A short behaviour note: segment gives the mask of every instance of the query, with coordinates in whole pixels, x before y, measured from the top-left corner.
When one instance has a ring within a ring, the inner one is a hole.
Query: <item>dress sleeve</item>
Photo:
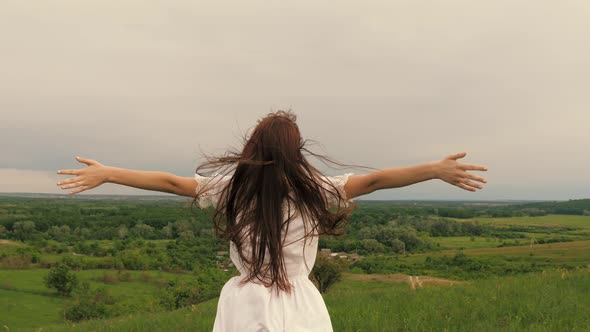
[[[216,206],[220,199],[221,193],[225,186],[228,182],[232,176],[220,176],[216,175],[212,176],[202,176],[196,173],[195,173],[194,177],[197,183],[197,187],[195,189],[195,193],[197,193],[205,188],[203,193],[196,198],[200,208],[204,209],[210,206]]]
[[[348,180],[351,175],[354,175],[354,173],[346,173],[341,175],[335,176],[324,176],[323,178],[327,180],[331,183],[335,185],[340,194],[345,200],[340,202],[340,208],[345,208],[350,206],[350,204],[354,202],[352,198],[348,198],[344,189],[344,187]],[[329,193],[327,193],[329,207],[338,207],[338,201],[336,197]],[[333,191],[332,187],[322,182],[322,186],[326,189]]]

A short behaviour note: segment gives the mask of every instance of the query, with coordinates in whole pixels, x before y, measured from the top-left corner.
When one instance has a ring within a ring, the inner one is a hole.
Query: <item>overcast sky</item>
[[[437,180],[398,189],[380,190],[361,199],[541,199],[560,200],[590,197],[590,2],[585,0],[403,1],[138,1],[106,0],[35,1],[3,0],[0,9],[0,192],[68,193],[54,184],[67,176],[55,174],[57,169],[86,167],[73,159],[77,155],[118,167],[165,171],[184,176],[192,176],[202,153],[221,153],[230,146],[240,146],[240,136],[253,128],[257,120],[273,110],[292,108],[304,137],[321,142],[312,148],[341,162],[381,168],[410,165],[442,158],[451,153],[465,151],[469,154],[461,161],[489,166],[487,186],[474,194]],[[158,193],[108,184],[80,194],[152,194]],[[367,173],[362,169],[334,170],[316,163],[326,174]]]

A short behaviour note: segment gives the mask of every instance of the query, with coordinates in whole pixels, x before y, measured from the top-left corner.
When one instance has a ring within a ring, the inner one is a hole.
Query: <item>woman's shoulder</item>
[[[350,176],[354,175],[354,173],[342,173],[344,174],[334,175],[326,175],[320,174],[320,178],[335,185],[338,185],[343,186],[348,180]]]
[[[225,187],[231,179],[232,175],[223,175],[218,173],[208,176],[202,175],[198,173],[195,173],[194,177],[197,182],[197,187],[196,185],[195,191],[198,195],[197,200],[201,208],[205,208],[209,206],[214,206],[218,203],[221,198],[221,195]]]

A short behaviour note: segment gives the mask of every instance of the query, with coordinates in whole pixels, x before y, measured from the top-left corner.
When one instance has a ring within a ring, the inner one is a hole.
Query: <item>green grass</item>
[[[57,296],[47,295],[41,295],[35,292],[28,292],[24,290],[10,290],[0,289],[0,328],[7,325],[12,332],[18,328],[36,326],[46,326],[52,324],[61,323],[63,320],[60,315],[64,302],[63,298]]]
[[[488,279],[450,287],[429,287],[412,290],[403,284],[390,284],[383,282],[369,282],[369,286],[359,281],[341,283],[325,298],[334,321],[334,331],[509,331],[557,331],[588,330],[590,322],[590,275],[586,270],[564,275],[562,280],[560,272]]]
[[[26,269],[24,270],[0,270],[0,289],[3,300],[0,305],[0,327],[4,325],[18,327],[39,327],[62,322],[61,310],[68,299],[57,295],[55,291],[46,287],[43,282],[43,276],[47,274],[48,269]],[[155,302],[154,296],[160,287],[156,281],[178,278],[184,280],[192,278],[191,274],[176,274],[157,271],[127,271],[132,277],[131,281],[122,281],[112,284],[108,284],[95,280],[106,272],[111,275],[117,275],[115,270],[82,270],[76,272],[80,281],[88,281],[92,287],[105,286],[110,294],[117,299],[117,309],[127,312],[149,311],[160,310]],[[142,274],[151,276],[152,282],[141,281]],[[31,312],[40,312],[39,318],[31,319]]]
[[[403,283],[391,283],[379,281],[367,281],[345,280],[337,284],[324,297],[331,316],[334,331],[352,332],[405,331],[590,331],[590,275],[588,271],[581,270],[572,272],[555,271],[510,277],[490,278],[453,286],[430,286],[413,290]],[[192,307],[164,313],[150,313],[86,322],[67,327],[63,324],[43,327],[45,331],[211,331],[216,311],[217,299]]]
[[[215,318],[218,299],[216,298],[194,306],[166,312],[132,314],[108,319],[96,320],[92,320],[75,324],[57,324],[44,326],[42,332],[83,331],[119,331],[123,332],[140,331],[160,331],[164,332],[175,331],[204,331],[211,332]],[[30,328],[18,329],[24,332],[37,332],[38,329]]]
[[[590,264],[590,240],[582,241],[560,242],[556,243],[513,246],[494,248],[474,248],[461,250],[465,255],[482,256],[502,256],[502,257],[526,259],[541,258],[545,261],[557,264],[561,263]],[[401,261],[412,262],[423,261],[426,256],[436,257],[445,255],[450,256],[460,251],[458,250],[445,250],[438,252],[431,252],[415,254],[404,257],[400,257]]]
[[[537,240],[541,239],[562,238],[574,241],[588,240],[590,237],[590,216],[564,215],[546,215],[548,216],[528,217],[492,218],[451,219],[461,222],[477,222],[481,224],[488,224],[504,228],[514,226],[525,227],[525,229],[531,231],[514,231],[523,234],[526,238],[516,239],[499,239],[492,237],[481,237],[475,236],[472,241],[471,236],[435,237],[429,238],[440,245],[442,250],[462,249],[495,248],[503,241],[516,246],[515,240],[525,246],[530,245],[532,239]]]
[[[441,249],[481,248],[497,247],[501,243],[496,238],[484,237],[473,237],[473,241],[471,236],[455,236],[453,237],[431,237],[434,243],[439,243]]]
[[[566,215],[545,215],[547,216],[525,217],[497,218],[482,218],[460,219],[453,219],[453,220],[465,222],[474,222],[476,221],[482,224],[509,225],[528,225],[552,227],[569,227],[586,228],[590,229],[590,216]]]
[[[451,287],[437,286],[411,290],[407,284],[378,281],[345,280],[333,287],[325,297],[335,331],[578,331],[590,331],[590,271],[554,272],[547,272],[505,277],[490,277]],[[154,282],[138,281],[143,271],[128,271],[134,281],[105,284],[95,279],[105,273],[116,274],[115,270],[88,270],[76,271],[80,279],[89,281],[93,287],[105,286],[118,301],[116,305],[127,311],[136,313],[108,319],[85,322],[68,326],[62,323],[61,310],[66,300],[43,285],[42,277],[47,273],[48,269],[28,269],[24,270],[0,270],[0,330],[5,325],[12,331],[36,331],[42,326],[44,331],[211,331],[216,312],[217,298],[192,307],[170,312],[153,312],[156,308],[154,296],[159,286]],[[542,268],[568,263],[587,266],[590,262],[590,240],[580,240],[590,236],[590,216],[549,215],[538,217],[491,218],[459,219],[508,227],[514,225],[528,227],[522,233],[529,238],[517,240],[523,245],[495,248],[503,241],[492,238],[463,236],[457,237],[436,237],[431,239],[441,245],[442,251],[399,256],[401,262],[412,264],[423,262],[426,256],[454,255],[460,250],[468,256],[494,257],[507,261],[548,263]],[[529,245],[531,239],[551,238],[556,236],[562,236],[579,241]],[[149,271],[152,280],[182,278],[191,278],[191,275]],[[64,255],[42,254],[41,262],[57,262]],[[12,244],[0,245],[0,252],[13,254],[17,247]],[[102,247],[112,247],[112,240],[99,241]],[[149,240],[164,247],[169,240]],[[84,259],[101,260],[112,258],[88,257]],[[505,239],[512,244],[516,239]],[[429,274],[435,271],[421,271]]]
[[[98,242],[99,246],[103,248],[112,248],[113,246],[114,241],[112,240],[84,240],[83,243],[87,244],[95,242]],[[166,239],[155,239],[151,240],[143,240],[147,243],[152,243],[156,245],[156,247],[166,247],[166,246],[169,242],[173,242],[176,240]]]

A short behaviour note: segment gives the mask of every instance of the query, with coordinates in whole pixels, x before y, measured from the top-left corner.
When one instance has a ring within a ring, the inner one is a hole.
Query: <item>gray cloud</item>
[[[488,165],[488,184],[482,192],[469,193],[437,181],[371,194],[365,198],[528,199],[561,199],[590,197],[590,160],[588,153],[590,111],[590,44],[585,42],[590,31],[590,5],[583,1],[539,1],[351,2],[305,1],[291,2],[196,2],[179,0],[163,2],[84,1],[21,2],[5,0],[0,17],[0,116],[0,191],[55,191],[54,185],[41,181],[30,183],[31,175],[46,177],[57,169],[77,167],[73,157],[79,155],[120,167],[167,171],[190,177],[199,160],[199,152],[215,153],[239,144],[239,136],[255,125],[257,119],[272,110],[291,107],[297,114],[303,135],[321,142],[327,154],[343,162],[383,168],[430,161],[454,152],[467,151],[466,162]],[[112,185],[109,190],[130,190],[134,193],[148,193]],[[344,171],[325,169],[334,174]]]

